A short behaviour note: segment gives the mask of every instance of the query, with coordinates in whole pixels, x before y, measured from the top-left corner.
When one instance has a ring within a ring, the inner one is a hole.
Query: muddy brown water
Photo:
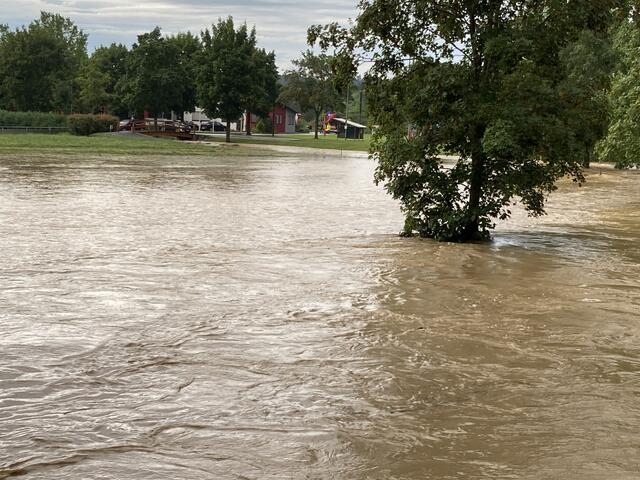
[[[0,162],[0,478],[145,480],[181,479],[640,479],[640,178],[639,174],[595,170],[583,188],[565,182],[550,201],[548,216],[535,221],[516,211],[513,220],[500,225],[490,245],[451,245],[396,237],[403,221],[395,203],[372,182],[373,163],[364,158],[102,159],[4,157]]]

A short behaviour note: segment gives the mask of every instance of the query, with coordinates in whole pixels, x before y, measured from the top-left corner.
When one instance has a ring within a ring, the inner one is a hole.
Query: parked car
[[[124,119],[119,122],[118,127],[118,131],[131,131],[134,120],[132,119]]]
[[[208,120],[204,121],[201,121],[199,125],[199,131],[204,131],[225,132],[227,127],[222,123],[218,121],[213,121]]]

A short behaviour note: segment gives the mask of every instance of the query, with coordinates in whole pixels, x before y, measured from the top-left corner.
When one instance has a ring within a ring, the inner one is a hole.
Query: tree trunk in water
[[[590,163],[592,156],[593,149],[588,146],[586,146],[586,156],[583,162],[583,167],[589,169],[590,167]]]
[[[316,112],[315,115],[315,125],[314,129],[315,139],[318,139],[319,137],[318,133],[319,127],[319,117],[320,117],[319,113]]]
[[[480,222],[480,204],[483,192],[485,157],[482,145],[482,140],[484,133],[484,127],[480,125],[476,124],[471,127],[471,159],[472,161],[469,196],[469,201],[467,207],[467,217],[460,241],[467,242],[481,239],[479,224]],[[471,44],[471,57],[473,69],[472,83],[475,90],[478,90],[481,83],[482,71],[482,51],[481,40],[477,32],[477,24],[476,20],[475,3],[469,10],[469,33]]]
[[[251,130],[251,112],[247,111],[246,114],[246,134],[247,136],[251,136],[252,135]]]
[[[231,143],[231,139],[230,122],[231,124],[230,120],[227,120],[226,123],[226,143]]]
[[[480,214],[479,210],[482,193],[484,173],[484,155],[480,141],[481,137],[476,134],[472,140],[474,144],[472,148],[472,162],[470,183],[469,200],[467,208],[468,216],[467,223],[464,228],[462,235],[461,241],[467,241],[480,240],[481,238],[479,227]]]

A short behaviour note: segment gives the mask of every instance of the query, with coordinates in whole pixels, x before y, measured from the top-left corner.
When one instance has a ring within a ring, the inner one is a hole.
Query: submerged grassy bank
[[[269,135],[256,135],[248,136],[240,134],[234,134],[231,139],[232,142],[238,144],[256,144],[323,149],[368,152],[370,143],[370,135],[366,135],[364,140],[342,139],[337,138],[335,134],[325,136],[321,135],[317,140],[311,134],[280,134],[273,137]],[[219,142],[224,142],[226,137],[222,134],[204,135],[200,134],[208,141]]]
[[[249,149],[238,146],[216,146],[185,142],[169,139],[159,139],[127,134],[100,134],[87,137],[75,136],[66,133],[53,135],[45,134],[11,134],[0,134],[0,154],[27,155],[54,154],[77,155],[172,155],[227,156],[234,155],[273,156],[277,154],[266,150]]]

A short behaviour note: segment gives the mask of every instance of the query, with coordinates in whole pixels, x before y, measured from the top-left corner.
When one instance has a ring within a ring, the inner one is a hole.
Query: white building
[[[192,122],[197,125],[200,125],[200,122],[205,121],[216,121],[221,123],[226,126],[226,121],[224,121],[220,118],[215,118],[211,119],[204,113],[203,109],[196,107],[194,112],[184,112],[184,122]],[[237,131],[238,126],[237,122],[231,122],[230,126],[232,131]]]

